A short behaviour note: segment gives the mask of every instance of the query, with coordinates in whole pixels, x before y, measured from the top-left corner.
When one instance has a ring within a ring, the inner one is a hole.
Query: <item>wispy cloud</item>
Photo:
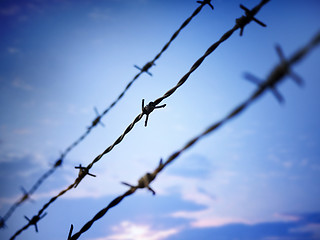
[[[301,216],[292,214],[279,213],[275,213],[274,215],[275,219],[277,219],[281,221],[287,221],[291,222],[293,221],[297,221],[301,220]]]
[[[8,47],[7,50],[10,54],[16,54],[20,52],[20,49],[13,47]]]
[[[29,84],[19,78],[15,78],[12,82],[12,86],[16,88],[28,91],[32,91],[33,89],[33,87]]]
[[[320,239],[320,223],[310,223],[308,224],[294,228],[290,229],[290,232],[297,233],[310,233],[314,239]]]
[[[199,211],[184,211],[176,212],[172,214],[172,217],[181,218],[183,218],[191,220],[190,225],[193,228],[201,228],[216,227],[234,223],[251,224],[253,223],[245,219],[234,217],[223,217],[215,216],[215,214],[213,208],[203,210]]]
[[[113,234],[109,236],[101,238],[91,239],[94,240],[138,240],[136,239],[143,240],[160,240],[168,238],[168,237],[176,234],[181,230],[178,228],[173,228],[160,230],[152,229],[151,225],[141,224],[136,224],[128,221],[124,221],[118,226],[111,227],[114,234]]]
[[[104,9],[96,8],[94,9],[90,12],[88,14],[89,17],[95,20],[108,20],[112,19],[111,14],[111,13],[110,9]]]
[[[2,8],[0,10],[0,15],[5,16],[12,16],[16,15],[20,12],[21,8],[17,5],[13,5],[8,7]]]
[[[20,128],[18,129],[14,129],[13,132],[14,134],[19,135],[27,135],[32,133],[32,130],[27,128]]]

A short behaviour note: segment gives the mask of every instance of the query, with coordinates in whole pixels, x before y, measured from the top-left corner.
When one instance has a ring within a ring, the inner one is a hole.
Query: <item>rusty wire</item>
[[[124,138],[142,118],[144,115],[148,115],[156,108],[159,103],[170,96],[180,87],[184,84],[189,77],[201,64],[205,59],[208,56],[223,42],[227,40],[235,31],[239,29],[243,29],[249,23],[254,20],[254,16],[258,13],[262,6],[269,2],[271,0],[263,0],[251,10],[246,11],[246,14],[236,20],[234,27],[223,35],[220,39],[207,49],[203,56],[198,59],[193,65],[190,69],[179,81],[173,88],[166,92],[163,96],[148,104],[145,108],[152,109],[147,112],[143,110],[142,111],[125,130],[121,136],[111,145],[107,148],[90,163],[86,168],[83,167],[79,170],[82,170],[82,173],[87,172],[92,168],[94,164],[100,160],[103,156],[109,152],[124,139]],[[73,183],[63,190],[57,195],[51,198],[39,211],[37,216],[39,216],[58,198],[73,188],[76,187],[87,174],[79,174]],[[29,227],[26,225],[16,233],[9,239],[14,239],[18,235],[24,230]],[[209,1],[203,1],[202,5]],[[241,19],[241,21],[238,20]]]
[[[213,7],[210,0],[203,1],[196,1],[201,4],[194,11],[191,16],[186,19],[175,33],[171,37],[169,41],[165,44],[161,50],[152,60],[148,62],[141,68],[137,67],[140,71],[139,73],[135,75],[133,79],[129,82],[121,94],[117,98],[114,102],[113,102],[103,111],[101,115],[97,111],[97,117],[93,120],[91,124],[83,134],[75,141],[69,146],[65,150],[61,155],[59,159],[55,162],[54,166],[51,168],[40,177],[31,188],[29,191],[24,194],[21,199],[14,203],[4,215],[0,221],[0,228],[4,227],[7,220],[13,213],[17,207],[18,207],[33,194],[48,177],[55,172],[56,169],[63,164],[63,161],[66,155],[81,142],[89,135],[93,128],[97,126],[101,121],[102,117],[106,115],[120,100],[128,90],[131,86],[140,76],[144,72],[145,72],[151,75],[148,71],[168,48],[170,45],[179,34],[191,21],[202,9],[207,3],[213,10]],[[24,198],[23,202],[20,200]]]
[[[286,75],[291,76],[290,67],[301,59],[318,44],[320,44],[320,31],[307,45],[299,50],[289,59],[285,61],[281,57],[281,63],[274,67],[274,68],[264,82],[260,84],[258,89],[248,98],[227,115],[219,121],[210,126],[204,131],[189,141],[179,150],[175,152],[163,163],[162,158],[157,168],[151,173],[146,173],[143,177],[139,179],[138,184],[135,186],[127,183],[123,183],[131,188],[123,194],[117,197],[101,210],[76,233],[72,235],[73,224],[70,230],[68,240],[76,240],[85,232],[89,230],[92,225],[106,214],[108,210],[119,204],[124,198],[135,193],[138,188],[146,188],[154,194],[156,193],[150,186],[151,182],[156,178],[158,174],[181,154],[192,146],[201,139],[241,113],[263,94],[267,89],[274,89],[279,82],[283,80]]]

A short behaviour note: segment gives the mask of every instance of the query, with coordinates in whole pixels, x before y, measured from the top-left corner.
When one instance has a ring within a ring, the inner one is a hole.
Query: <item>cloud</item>
[[[233,171],[214,170],[215,172],[214,176],[207,172],[207,177],[202,179],[198,177],[194,178],[172,175],[164,173],[159,180],[155,188],[159,194],[168,194],[168,192],[173,191],[178,192],[182,199],[202,207],[200,210],[185,210],[172,212],[169,216],[176,218],[181,218],[189,220],[192,227],[202,227],[217,226],[229,223],[248,223],[249,221],[239,217],[227,216],[229,211],[224,212],[225,208],[230,208],[228,201],[223,201],[216,196],[214,192],[216,187],[212,188],[212,182],[214,182],[222,187],[226,185],[229,185],[231,180],[236,175]],[[217,208],[221,208],[221,211],[217,211]]]
[[[252,224],[248,220],[234,217],[220,217],[213,215],[215,214],[212,208],[207,209],[199,211],[184,211],[176,212],[172,214],[172,217],[182,218],[189,219],[191,220],[190,225],[193,228],[199,228],[216,227],[234,223]]]
[[[96,20],[108,20],[112,18],[111,15],[110,9],[101,9],[95,8],[97,9],[94,9],[89,13],[88,14],[89,17]]]
[[[32,91],[33,89],[33,87],[27,83],[22,80],[18,78],[14,79],[12,82],[12,86],[16,88],[28,91]]]
[[[252,239],[261,240],[312,240],[319,239],[320,233],[319,213],[314,213],[312,214],[302,215],[298,217],[300,220],[282,222],[262,222],[254,224],[237,223],[220,225],[211,227],[194,228],[186,228],[175,235],[168,237],[168,240],[185,239],[183,240],[200,239],[234,240],[232,239],[243,240],[250,240]]]
[[[7,49],[10,54],[15,54],[20,52],[21,51],[17,48],[13,47],[8,47]]]
[[[290,232],[295,233],[307,233],[311,234],[314,239],[320,239],[320,223],[311,223],[309,224],[308,224],[294,228],[290,229]]]
[[[278,219],[282,221],[297,221],[301,220],[301,216],[293,214],[279,213],[275,213],[274,215],[275,219]]]
[[[175,175],[193,178],[197,178],[201,179],[206,178],[212,173],[212,166],[211,161],[202,155],[198,154],[192,154],[184,157],[179,161],[177,161],[173,167],[167,170],[167,172],[172,174]]]
[[[173,228],[161,230],[152,229],[150,225],[144,224],[137,224],[127,221],[123,221],[119,225],[112,227],[113,234],[109,236],[101,238],[91,239],[94,240],[134,240],[138,239],[141,240],[160,240],[167,239],[168,237],[178,233],[181,230],[178,228]]]
[[[13,130],[13,133],[17,135],[27,135],[32,133],[31,129],[25,128],[19,128],[21,129],[17,129]]]
[[[0,15],[5,16],[12,16],[16,15],[20,12],[21,8],[17,5],[14,5],[0,9]]]

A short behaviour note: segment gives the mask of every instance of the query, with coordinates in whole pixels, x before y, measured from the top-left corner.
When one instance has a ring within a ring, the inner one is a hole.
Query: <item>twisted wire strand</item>
[[[220,44],[228,39],[236,30],[241,29],[252,21],[254,16],[258,13],[262,6],[269,2],[271,0],[262,0],[258,5],[251,10],[251,15],[242,16],[241,18],[245,20],[241,22],[241,24],[237,21],[233,28],[227,32],[221,37],[219,41],[213,44],[205,53],[205,54],[196,61],[187,74],[182,77],[175,87],[165,93],[164,95],[153,102],[150,102],[154,105],[158,105],[163,99],[167,98],[173,94],[179,87],[183,85],[191,74],[198,68],[208,55],[210,55]],[[141,120],[145,113],[140,113],[118,138],[115,142],[104,150],[100,155],[96,156],[94,160],[85,168],[87,172],[92,168],[94,164],[100,160],[103,156],[109,152],[124,139],[125,136],[132,130],[136,123],[137,123]],[[55,201],[59,197],[79,184],[81,181],[87,174],[79,174],[77,178],[75,179],[74,183],[70,185],[67,189],[63,190],[57,195],[50,199],[48,203],[46,203],[38,213],[38,216]]]
[[[272,88],[281,81],[284,80],[285,75],[290,75],[289,67],[294,64],[300,60],[318,44],[320,43],[320,31],[307,45],[299,50],[285,63],[287,67],[285,68],[282,62],[278,65],[277,65],[267,78],[260,86],[247,100],[240,104],[232,111],[227,115],[219,121],[213,124],[197,136],[192,139],[188,142],[179,150],[170,155],[168,159],[163,163],[162,160],[156,169],[151,173],[146,173],[145,176],[140,179],[137,186],[132,186],[125,183],[125,184],[130,186],[130,189],[123,194],[119,196],[109,203],[106,207],[101,210],[76,233],[67,239],[70,240],[75,240],[79,238],[83,233],[89,230],[92,225],[106,214],[108,210],[114,207],[119,204],[122,200],[130,195],[134,194],[138,188],[147,188],[154,193],[154,191],[150,188],[149,184],[153,181],[162,170],[175,160],[178,156],[191,147],[198,141],[241,113],[263,94],[268,88]],[[276,72],[278,74],[273,74]]]
[[[189,24],[194,17],[198,15],[198,14],[206,4],[210,4],[211,0],[206,2],[202,2],[199,7],[197,7],[194,11],[191,16],[186,19],[175,33],[171,37],[169,41],[165,44],[161,50],[150,62],[146,63],[144,67],[141,69],[139,73],[135,75],[133,79],[129,82],[121,94],[117,98],[114,102],[113,102],[103,111],[101,115],[99,115],[93,120],[91,124],[87,129],[85,133],[84,133],[75,141],[69,146],[65,150],[61,155],[61,156],[57,161],[55,165],[39,178],[28,193],[29,198],[40,186],[54,171],[57,167],[62,165],[62,162],[66,155],[81,142],[89,135],[93,128],[97,126],[101,119],[103,117],[118,103],[131,86],[140,76],[143,72],[147,72],[168,48],[170,45],[184,28]],[[25,201],[21,202],[19,200],[13,204],[4,216],[1,221],[2,224],[0,226],[1,227],[13,213],[17,207],[18,207]]]

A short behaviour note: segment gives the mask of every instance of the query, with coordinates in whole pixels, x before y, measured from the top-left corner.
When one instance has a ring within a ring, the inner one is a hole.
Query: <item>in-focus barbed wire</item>
[[[261,82],[258,89],[246,100],[240,104],[231,112],[219,121],[210,126],[204,131],[189,141],[179,150],[170,155],[164,163],[161,159],[157,168],[151,173],[146,173],[143,177],[138,180],[138,184],[135,186],[124,182],[122,183],[130,187],[130,189],[110,202],[106,207],[101,210],[76,233],[72,235],[73,226],[72,224],[69,233],[68,240],[76,240],[85,232],[89,230],[93,224],[101,218],[112,208],[119,204],[123,199],[136,192],[137,189],[146,188],[154,194],[156,192],[149,186],[152,182],[162,170],[175,160],[178,156],[191,147],[198,141],[241,113],[263,94],[266,90],[271,89],[273,90],[279,82],[283,80],[286,75],[292,76],[290,67],[299,61],[317,45],[320,44],[320,30],[315,37],[305,46],[299,50],[289,59],[285,60],[279,52],[278,47],[277,49],[281,62],[276,66],[274,68],[264,82]]]
[[[23,196],[17,201],[13,204],[0,220],[0,228],[4,227],[5,223],[15,210],[18,207],[24,202],[29,199],[31,195],[35,192],[46,179],[55,172],[56,169],[63,164],[63,161],[67,154],[86,138],[97,125],[102,123],[101,120],[121,99],[129,89],[134,82],[139,78],[141,74],[145,72],[150,75],[149,70],[167,49],[179,34],[191,21],[202,9],[205,5],[209,5],[213,10],[213,7],[210,0],[206,0],[204,1],[196,1],[201,4],[194,11],[191,16],[186,19],[175,33],[171,37],[169,41],[165,44],[161,50],[152,60],[148,62],[141,68],[135,65],[140,71],[139,73],[135,75],[133,79],[127,84],[125,88],[120,94],[100,115],[96,109],[95,110],[97,116],[83,134],[62,152],[59,159],[55,163],[52,167],[39,178],[31,188],[29,191],[25,192]]]
[[[152,102],[151,102],[142,109],[142,113],[140,113],[118,138],[114,143],[107,148],[90,163],[86,168],[82,168],[82,173],[88,172],[92,168],[94,164],[100,160],[103,156],[109,152],[124,139],[124,138],[143,117],[144,115],[148,116],[156,108],[159,103],[170,96],[180,87],[184,84],[189,77],[201,64],[205,59],[208,56],[223,42],[227,40],[235,31],[239,29],[243,30],[245,26],[255,19],[254,17],[264,5],[271,0],[263,0],[251,10],[246,9],[245,14],[239,18],[236,19],[236,22],[233,28],[225,33],[219,40],[209,47],[205,53],[194,63],[190,69],[179,81],[173,88],[168,91],[161,97]],[[76,187],[87,174],[81,174],[79,172],[78,176],[73,183],[53,197],[41,208],[36,216],[41,216],[42,213],[57,199],[73,188]],[[15,233],[10,239],[13,239],[20,234],[30,226],[29,223]],[[141,101],[144,102],[144,100]]]

